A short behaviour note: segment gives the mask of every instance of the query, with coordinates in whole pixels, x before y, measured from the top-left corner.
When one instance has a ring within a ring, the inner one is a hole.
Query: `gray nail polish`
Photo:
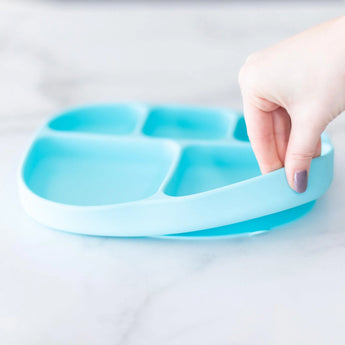
[[[307,170],[299,170],[301,171],[296,171],[294,175],[294,183],[295,191],[299,193],[302,193],[306,191],[308,182],[308,177]]]

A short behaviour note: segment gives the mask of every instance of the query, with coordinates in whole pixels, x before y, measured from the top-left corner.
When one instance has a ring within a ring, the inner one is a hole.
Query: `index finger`
[[[247,95],[243,94],[243,103],[244,115],[247,127],[248,136],[260,168],[261,172],[264,174],[280,168],[284,165],[280,160],[276,144],[272,112],[266,112],[255,106],[251,101]]]

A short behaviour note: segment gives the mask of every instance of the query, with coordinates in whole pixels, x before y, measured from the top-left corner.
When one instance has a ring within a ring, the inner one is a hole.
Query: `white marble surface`
[[[317,345],[322,344],[343,345],[345,341],[345,230],[345,157],[345,116],[332,124],[330,130],[336,150],[334,183],[327,194],[319,200],[312,212],[303,219],[280,230],[251,238],[205,241],[175,241],[144,239],[122,239],[83,237],[49,230],[35,223],[24,214],[16,194],[16,172],[20,158],[34,131],[47,116],[68,106],[96,101],[139,100],[151,102],[176,102],[241,108],[241,103],[237,80],[238,69],[249,52],[272,43],[325,19],[344,13],[344,7],[325,5],[235,5],[226,7],[208,6],[110,6],[38,4],[1,2],[0,7],[0,248],[0,345],[208,345],[212,344],[243,345]]]

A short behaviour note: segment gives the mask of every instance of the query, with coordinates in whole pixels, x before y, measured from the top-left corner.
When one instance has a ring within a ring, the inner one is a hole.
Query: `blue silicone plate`
[[[23,205],[29,215],[39,222],[51,228],[83,234],[106,236],[156,236],[167,235],[171,238],[187,238],[251,234],[271,229],[298,218],[310,210],[314,201],[326,191],[331,183],[333,171],[333,148],[327,137],[323,135],[321,156],[313,159],[307,192],[299,194],[290,189],[286,181],[284,168],[262,176],[247,137],[244,119],[240,113],[230,110],[175,106],[151,106],[143,104],[104,104],[73,109],[52,118],[37,134],[23,162],[19,179],[19,189]]]

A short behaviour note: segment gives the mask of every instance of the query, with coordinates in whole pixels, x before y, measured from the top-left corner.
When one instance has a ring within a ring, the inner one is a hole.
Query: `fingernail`
[[[294,183],[295,191],[299,193],[302,193],[306,191],[308,182],[308,177],[307,170],[299,170],[301,171],[296,171],[294,175]]]

